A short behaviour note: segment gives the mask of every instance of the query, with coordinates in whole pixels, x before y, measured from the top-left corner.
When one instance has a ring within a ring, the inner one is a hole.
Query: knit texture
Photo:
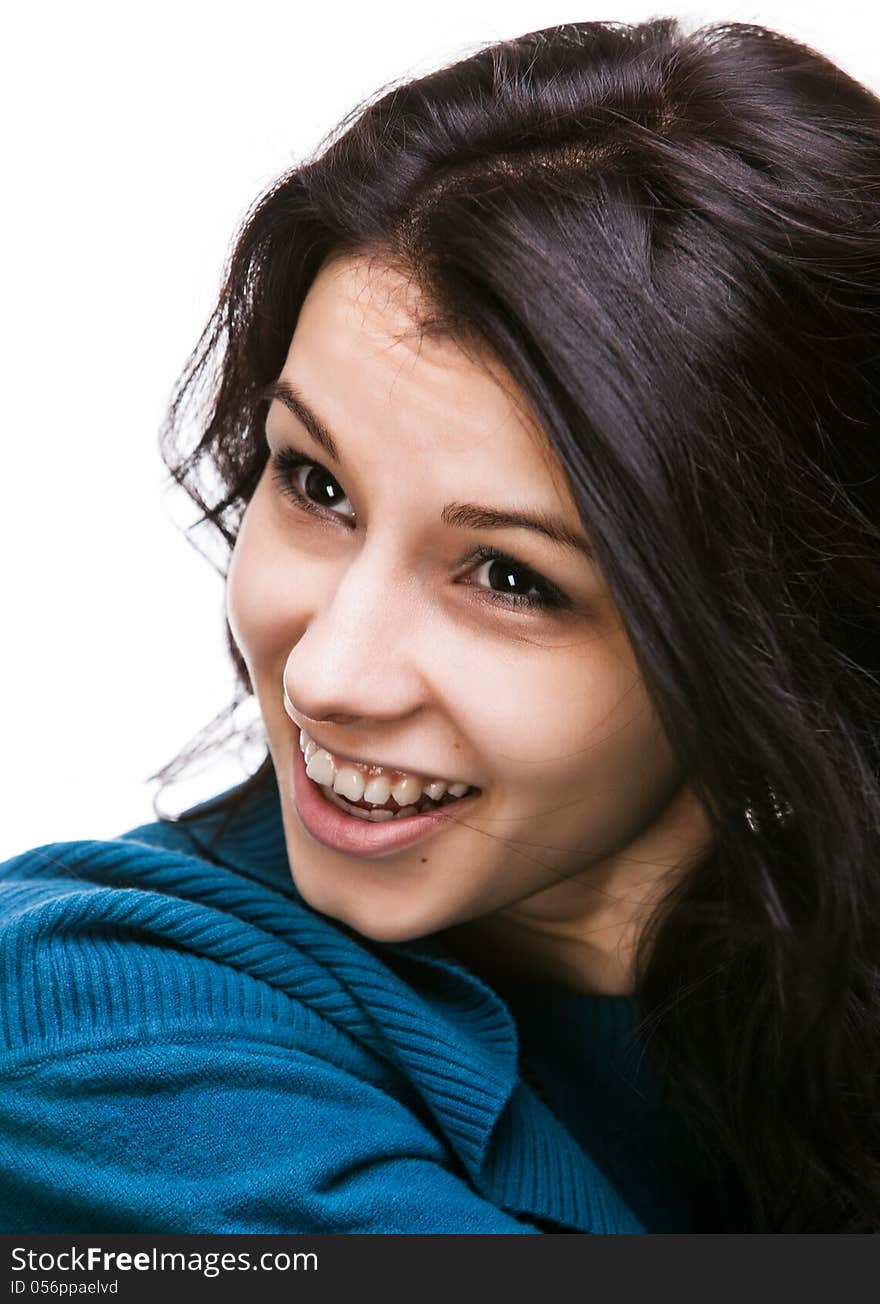
[[[521,1011],[523,1047],[512,1003],[428,938],[405,944],[375,943],[309,907],[296,890],[287,860],[277,788],[272,778],[262,791],[249,794],[230,820],[203,803],[186,822],[156,821],[107,840],[59,842],[31,849],[0,865],[0,965],[4,1011],[0,1033],[0,1230],[5,1232],[266,1233],[631,1233],[692,1230],[695,1172],[665,1162],[670,1150],[654,1145],[651,1158],[625,1141],[632,1126],[659,1136],[670,1119],[654,1088],[619,1091],[606,1070],[638,1012],[634,998],[587,998],[550,987],[540,993],[540,1011],[555,1010],[555,1042],[538,1037],[543,1018]],[[520,1053],[528,1048],[542,1067],[545,1101],[521,1074]]]

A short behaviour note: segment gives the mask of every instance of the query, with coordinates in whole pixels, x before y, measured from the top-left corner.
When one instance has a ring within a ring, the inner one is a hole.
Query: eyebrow
[[[316,443],[336,462],[340,461],[336,444],[328,428],[306,403],[298,389],[291,382],[284,380],[277,380],[266,387],[259,396],[261,400],[270,401],[276,398],[303,424]]]
[[[479,530],[524,529],[537,533],[569,551],[579,552],[592,562],[595,555],[586,539],[560,519],[547,513],[515,510],[502,510],[470,503],[452,502],[443,507],[440,519],[447,526]],[[308,405],[293,382],[281,379],[271,383],[260,393],[260,399],[269,402],[276,399],[300,421],[316,443],[337,463],[341,461],[336,442],[327,426]]]

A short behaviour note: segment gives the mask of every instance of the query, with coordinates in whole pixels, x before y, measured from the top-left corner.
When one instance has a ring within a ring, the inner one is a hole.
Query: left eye
[[[305,509],[319,513],[330,510],[346,519],[354,520],[355,512],[335,478],[322,466],[291,448],[285,447],[272,454],[273,477],[283,492]],[[347,504],[347,508],[340,512],[334,512],[342,504]]]

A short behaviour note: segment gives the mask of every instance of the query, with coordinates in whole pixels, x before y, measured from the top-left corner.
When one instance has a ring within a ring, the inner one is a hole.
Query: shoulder
[[[7,1057],[22,1065],[51,1051],[72,1054],[96,1044],[146,1043],[157,1036],[253,1036],[319,1053],[342,1064],[376,1072],[376,1061],[364,1033],[365,1020],[332,968],[317,958],[322,949],[337,953],[355,944],[297,898],[252,880],[235,869],[205,859],[185,830],[158,822],[113,839],[58,842],[32,848],[0,864],[0,960],[3,964],[7,1014],[0,1035]]]
[[[0,1028],[0,1134],[14,1139],[0,1163],[0,1215],[10,1229],[32,1231],[533,1231],[478,1195],[463,1175],[477,1170],[495,1122],[511,1090],[510,1046],[490,1020],[476,1018],[474,991],[459,990],[460,976],[435,964],[433,992],[411,969],[406,977],[299,899],[199,854],[180,828],[147,826],[116,839],[52,843],[30,849],[0,865],[0,963],[4,968],[6,1006]]]

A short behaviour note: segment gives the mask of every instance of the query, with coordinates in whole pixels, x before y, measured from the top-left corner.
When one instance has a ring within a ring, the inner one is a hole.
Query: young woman
[[[227,626],[243,699],[256,696],[267,752],[250,780],[187,812],[102,841],[48,844],[7,862],[0,876],[6,996],[0,1104],[3,1230],[184,1232],[832,1232],[880,1230],[878,931],[880,753],[880,100],[816,52],[761,27],[726,22],[687,32],[672,18],[638,24],[567,24],[502,43],[384,94],[261,198],[239,235],[216,310],[181,379],[162,442],[169,469],[228,545]]]

